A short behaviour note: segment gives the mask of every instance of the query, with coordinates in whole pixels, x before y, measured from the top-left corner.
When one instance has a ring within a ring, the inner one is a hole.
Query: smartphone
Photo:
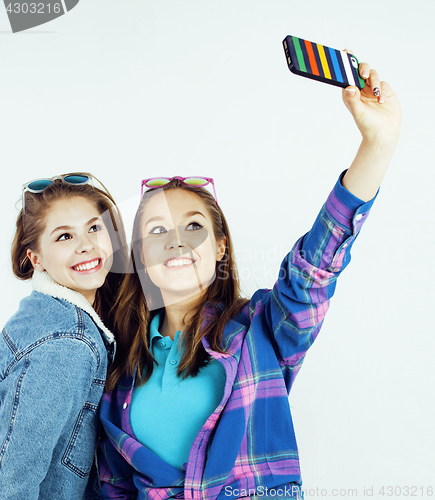
[[[287,62],[290,71],[298,75],[302,76],[344,88],[350,85],[354,85],[361,89],[365,86],[364,80],[360,77],[358,69],[359,63],[356,57],[352,54],[315,43],[293,36],[287,36],[283,41]]]

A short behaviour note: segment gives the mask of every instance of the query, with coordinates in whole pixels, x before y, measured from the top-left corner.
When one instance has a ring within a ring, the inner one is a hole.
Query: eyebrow
[[[197,211],[190,211],[184,214],[184,218],[187,218],[198,214],[205,218],[205,217],[201,212]]]
[[[59,231],[70,230],[74,228],[71,226],[57,226],[50,234],[50,236],[54,234],[57,231]],[[98,220],[101,220],[100,217],[93,217],[95,218],[91,218],[87,223],[86,221],[85,226],[90,225],[94,222]]]
[[[195,215],[200,215],[205,218],[205,217],[201,212],[197,211],[188,211],[190,212],[186,212],[183,216],[183,218],[186,218],[191,217]],[[156,221],[160,221],[164,220],[164,217],[162,216],[157,216],[150,218],[145,224],[145,226],[152,222]]]

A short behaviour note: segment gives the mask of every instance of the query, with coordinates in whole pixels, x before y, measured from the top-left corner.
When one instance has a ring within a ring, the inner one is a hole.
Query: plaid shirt
[[[268,493],[295,498],[302,483],[297,448],[288,399],[288,394],[308,349],[318,335],[339,275],[350,261],[350,251],[374,200],[364,203],[346,190],[339,180],[321,210],[310,232],[298,241],[282,263],[277,282],[272,290],[258,290],[240,314],[227,323],[223,335],[224,354],[213,352],[205,338],[202,343],[211,356],[221,362],[226,372],[226,384],[222,401],[200,430],[192,446],[185,472],[174,468],[136,440],[131,427],[129,414],[134,378],[123,378],[112,393],[104,395],[101,405],[101,419],[105,432],[100,455],[101,499],[160,499],[175,498],[196,499],[232,499],[256,494],[265,498]],[[210,304],[205,308],[206,319],[220,312],[220,306]]]

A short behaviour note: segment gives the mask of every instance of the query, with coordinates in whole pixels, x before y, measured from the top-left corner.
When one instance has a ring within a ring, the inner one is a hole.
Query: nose
[[[184,246],[183,242],[181,241],[179,229],[175,228],[168,231],[166,239],[166,243],[165,245],[166,249],[181,248],[185,247]]]
[[[75,250],[77,254],[81,254],[92,251],[94,249],[95,245],[87,235],[82,235],[84,236],[77,236],[77,241],[76,250]]]

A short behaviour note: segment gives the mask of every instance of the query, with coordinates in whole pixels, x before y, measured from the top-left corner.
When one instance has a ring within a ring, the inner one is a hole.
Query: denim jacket
[[[85,298],[79,293],[59,285],[46,273],[35,272],[32,281],[34,291],[21,301],[19,309],[7,323],[0,338],[0,500],[86,500],[100,498],[98,476],[95,464],[95,455],[99,434],[98,408],[104,389],[108,363],[114,352],[114,338]]]

